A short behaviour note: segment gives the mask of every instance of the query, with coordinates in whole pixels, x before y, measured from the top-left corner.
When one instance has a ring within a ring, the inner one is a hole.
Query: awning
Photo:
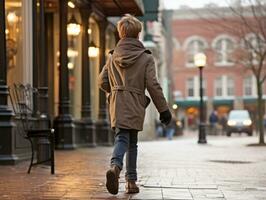
[[[244,103],[256,103],[257,102],[257,98],[253,97],[244,97],[243,100]]]
[[[175,103],[180,107],[190,107],[194,106],[195,107],[199,107],[200,103],[200,100],[196,99],[187,99],[185,100],[176,100]],[[206,103],[206,100],[204,100],[203,103]]]
[[[158,12],[159,6],[159,0],[143,0],[144,5],[145,15],[142,17],[139,18],[143,21],[157,21],[158,19],[158,14],[159,10]]]
[[[105,16],[121,16],[127,13],[134,14],[132,15],[138,16],[142,16],[144,13],[144,8],[143,1],[141,0],[97,0],[93,0],[92,2],[92,6],[97,9],[101,11]]]
[[[217,106],[220,105],[233,105],[234,101],[233,99],[214,99],[213,101],[213,105]]]
[[[143,0],[70,0],[73,1],[79,7],[87,7],[91,5],[94,12],[97,11],[100,16],[104,15],[104,17],[113,16],[121,16],[127,13],[129,13],[136,16],[143,16],[144,12],[144,7]],[[46,0],[45,2],[47,10],[54,11],[58,8],[58,4],[59,0]]]

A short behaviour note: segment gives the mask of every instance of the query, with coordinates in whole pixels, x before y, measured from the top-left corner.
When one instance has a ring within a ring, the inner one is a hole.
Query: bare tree
[[[248,70],[252,71],[253,75],[255,76],[257,89],[257,112],[259,136],[259,144],[265,144],[264,136],[263,113],[264,115],[263,102],[264,104],[263,95],[263,87],[266,77],[266,0],[237,0],[237,2],[235,1],[228,2],[228,7],[214,9],[213,7],[206,8],[208,13],[209,14],[205,15],[199,12],[194,13],[210,23],[211,27],[209,28],[216,28],[220,30],[220,31],[224,31],[234,36],[238,42],[238,46],[233,56],[235,62],[237,66],[241,66],[244,71]],[[216,23],[218,18],[222,23]]]

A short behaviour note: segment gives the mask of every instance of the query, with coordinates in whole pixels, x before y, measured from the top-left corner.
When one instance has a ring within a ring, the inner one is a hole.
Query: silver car
[[[253,128],[253,123],[247,110],[231,110],[229,114],[227,123],[227,127],[226,132],[227,130],[227,136],[231,136],[232,133],[240,133],[244,132],[248,134],[250,136],[252,136]]]

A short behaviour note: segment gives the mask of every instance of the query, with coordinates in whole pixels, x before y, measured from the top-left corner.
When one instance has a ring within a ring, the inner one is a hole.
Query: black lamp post
[[[205,68],[206,62],[206,55],[202,53],[199,53],[194,56],[194,63],[199,69],[199,74],[200,80],[199,78],[200,88],[200,114],[199,131],[199,136],[198,143],[201,144],[205,144],[207,143],[206,136],[204,120],[204,116],[203,99],[203,78],[202,73],[204,66]]]

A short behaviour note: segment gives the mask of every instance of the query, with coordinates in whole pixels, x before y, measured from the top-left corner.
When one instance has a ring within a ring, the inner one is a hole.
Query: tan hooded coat
[[[112,55],[110,55],[98,78],[99,87],[103,90],[108,93],[107,100],[109,104],[109,109],[112,128],[116,127],[119,128],[141,130],[143,129],[143,125],[145,114],[145,109],[149,103],[149,98],[144,95],[146,87],[157,109],[160,113],[168,109],[167,103],[163,95],[161,87],[157,80],[154,60],[150,51],[145,49],[142,43],[138,39],[132,38],[125,38],[120,40],[114,50]]]

